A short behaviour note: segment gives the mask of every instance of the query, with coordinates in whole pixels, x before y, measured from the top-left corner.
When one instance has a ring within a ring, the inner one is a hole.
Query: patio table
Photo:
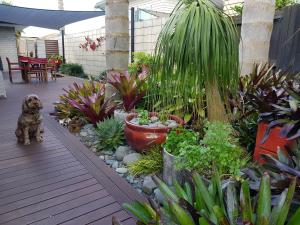
[[[47,59],[43,58],[33,58],[21,56],[19,57],[19,61],[25,69],[23,70],[22,71],[22,78],[27,84],[29,81],[29,79],[28,75],[30,74],[30,69],[31,71],[30,65],[33,65],[33,71],[37,72],[39,70],[43,71],[43,69],[45,69],[47,74],[47,65],[48,64],[44,62],[47,62]],[[44,81],[48,82],[47,75],[44,78],[43,76]],[[36,69],[35,67],[36,65]]]

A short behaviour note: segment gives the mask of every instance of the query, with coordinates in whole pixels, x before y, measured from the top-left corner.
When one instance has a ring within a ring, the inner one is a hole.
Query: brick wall
[[[11,27],[0,27],[0,56],[2,60],[4,69],[4,71],[8,71],[8,66],[6,61],[6,57],[8,57],[9,58],[11,62],[16,62],[18,61],[17,54],[17,49],[15,32],[15,28]]]

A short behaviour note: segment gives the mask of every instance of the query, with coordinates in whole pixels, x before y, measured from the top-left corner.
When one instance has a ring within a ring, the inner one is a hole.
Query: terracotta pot
[[[157,144],[162,144],[165,142],[167,133],[172,129],[168,127],[158,128],[153,128],[145,127],[138,125],[130,123],[130,122],[133,118],[137,116],[137,114],[135,113],[131,113],[126,117],[125,122],[126,126],[125,127],[125,136],[129,145],[138,152],[144,152],[148,150],[153,146]],[[184,121],[178,117],[174,115],[169,115],[169,119],[175,120],[178,124],[183,125]],[[158,113],[150,113],[150,116],[157,116]]]
[[[261,154],[268,154],[277,157],[277,151],[278,147],[279,147],[284,150],[286,145],[290,145],[294,142],[291,140],[286,139],[288,138],[284,138],[280,137],[280,133],[281,127],[275,127],[271,129],[268,139],[262,144],[261,142],[264,136],[266,130],[269,124],[262,122],[258,124],[258,128],[257,133],[255,150],[254,155],[254,160],[262,164],[265,162],[261,159]]]

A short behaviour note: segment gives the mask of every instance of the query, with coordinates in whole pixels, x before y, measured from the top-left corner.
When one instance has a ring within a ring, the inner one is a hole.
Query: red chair
[[[36,75],[36,79],[37,78],[41,81],[48,81],[47,72],[47,66],[48,60],[45,58],[29,58],[28,61],[28,69],[27,73],[28,77],[28,80],[31,81],[31,75],[34,74]]]
[[[7,57],[6,56],[6,60],[8,64],[9,74],[9,78],[11,83],[13,83],[12,76],[12,71],[20,71],[22,72],[25,68],[21,66],[20,66],[19,62],[15,63],[10,62],[9,58]]]

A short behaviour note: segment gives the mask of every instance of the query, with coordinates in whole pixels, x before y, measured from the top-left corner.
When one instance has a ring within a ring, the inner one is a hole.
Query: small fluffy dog
[[[28,145],[30,144],[30,140],[31,138],[35,138],[37,142],[42,142],[43,138],[41,134],[42,128],[42,122],[43,118],[41,113],[40,112],[40,111],[43,107],[41,102],[38,96],[34,94],[29,94],[31,95],[26,96],[23,102],[22,107],[22,114],[19,116],[17,128],[15,132],[16,135],[18,139],[18,142],[25,144],[23,145]]]

